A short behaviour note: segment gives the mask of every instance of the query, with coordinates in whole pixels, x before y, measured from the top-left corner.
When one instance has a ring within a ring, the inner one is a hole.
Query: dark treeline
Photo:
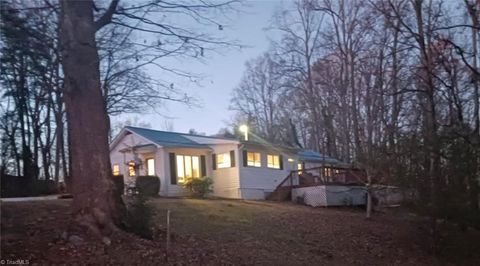
[[[1,116],[1,171],[21,176],[59,180],[59,176],[67,176],[68,155],[65,148],[65,124],[64,108],[62,100],[62,79],[58,43],[56,36],[55,10],[43,11],[29,10],[22,13],[18,11],[10,9],[7,3],[2,2],[1,15],[1,83],[2,87]]]
[[[270,31],[276,35],[268,51],[247,63],[244,77],[233,93],[231,108],[236,111],[235,123],[248,122],[254,132],[274,142],[295,144],[297,138],[301,146],[319,151],[364,168],[382,182],[416,190],[419,200],[432,214],[446,216],[469,213],[479,208],[480,144],[478,41],[480,8],[477,1],[405,0],[341,1],[321,0],[303,0],[287,5],[273,17]]]

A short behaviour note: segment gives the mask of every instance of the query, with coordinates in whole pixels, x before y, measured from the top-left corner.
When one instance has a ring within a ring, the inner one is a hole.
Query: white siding
[[[127,162],[128,162],[134,159],[133,153],[129,152],[124,153],[120,152],[120,150],[139,145],[152,144],[151,142],[147,140],[142,137],[135,134],[131,134],[124,136],[119,136],[121,138],[115,146],[111,148],[110,155],[111,165],[118,164],[120,169],[120,174],[124,176],[124,181],[126,185],[131,184],[135,180],[128,176],[128,169]],[[153,158],[158,160],[154,154],[142,154],[138,156],[143,160],[146,158]],[[142,167],[136,175],[146,175],[146,167]],[[161,169],[155,169],[156,173]]]
[[[162,155],[164,159],[163,161],[164,163],[165,178],[166,190],[162,191],[161,195],[166,196],[187,196],[187,191],[183,188],[181,184],[171,184],[171,173],[170,164],[169,153],[175,153],[175,155],[184,155],[199,156],[203,155],[206,156],[206,171],[207,171],[206,175],[210,177],[211,171],[211,165],[209,168],[209,163],[210,151],[209,149],[187,148],[164,148],[164,151]]]
[[[275,154],[261,149],[246,148],[246,150],[253,152],[259,152],[261,155],[261,167],[243,167],[243,155],[240,164],[240,183],[241,197],[244,199],[264,199],[268,193],[272,192],[289,174],[291,170],[296,170],[297,162],[288,162],[288,158],[296,159],[286,154],[281,154],[283,157],[283,170],[277,169],[267,168],[267,154]],[[241,149],[240,153],[244,153]]]
[[[165,195],[166,193],[169,180],[169,172],[167,172],[165,167],[164,164],[165,161],[168,161],[168,157],[165,157],[165,150],[162,148],[158,148],[156,153],[155,156],[155,174],[159,177],[160,181],[160,188],[159,195]]]
[[[218,145],[211,145],[213,150],[207,158],[207,169],[211,169],[209,170],[212,171],[211,177],[213,181],[213,196],[228,198],[240,198],[241,196],[239,190],[240,183],[239,180],[239,166],[241,163],[237,144],[220,144]],[[232,150],[234,150],[235,156],[235,167],[217,169],[213,170],[212,154],[228,153]]]

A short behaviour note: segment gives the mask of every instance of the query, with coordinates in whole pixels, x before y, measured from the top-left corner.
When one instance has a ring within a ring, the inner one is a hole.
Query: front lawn
[[[171,199],[157,198],[149,200],[156,212],[155,221],[159,227],[165,228],[167,210],[171,209],[172,244],[168,264],[181,265],[216,265],[223,264],[248,265],[437,265],[446,260],[471,264],[480,256],[474,254],[474,246],[465,251],[461,262],[453,256],[437,258],[429,252],[428,227],[412,217],[375,214],[373,220],[365,220],[363,211],[354,209],[336,209],[314,208],[286,203],[282,203],[224,200]],[[70,200],[50,200],[52,201],[2,203],[1,232],[1,259],[29,259],[31,264],[71,264],[75,262],[82,264],[115,265],[160,265],[165,263],[165,236],[160,236],[154,241],[144,240],[128,234],[119,233],[112,237],[112,244],[108,246],[92,241],[75,245],[61,238],[62,232],[66,230],[69,222],[68,207]],[[479,237],[478,231],[463,234],[467,238]]]

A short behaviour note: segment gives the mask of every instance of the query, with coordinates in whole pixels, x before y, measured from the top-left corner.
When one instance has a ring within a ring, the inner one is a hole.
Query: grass
[[[181,199],[157,199],[151,201],[157,211],[157,218],[158,224],[165,228],[166,224],[166,213],[169,208],[171,211],[171,225],[173,231],[182,234],[193,234],[218,240],[225,241],[238,241],[239,237],[245,239],[256,237],[260,237],[270,230],[270,226],[266,227],[262,224],[257,223],[258,216],[272,215],[277,212],[271,204],[226,200]]]
[[[149,200],[155,211],[154,223],[165,229],[167,209],[171,211],[172,253],[170,264],[179,265],[191,264],[208,265],[228,264],[241,265],[391,265],[480,265],[479,245],[473,245],[462,250],[462,261],[454,254],[444,257],[435,257],[429,250],[428,224],[424,224],[415,217],[402,214],[389,214],[375,213],[372,219],[366,221],[363,210],[346,208],[312,208],[287,202],[283,203],[231,200],[153,198]],[[69,250],[74,255],[56,255],[67,245],[58,237],[68,226],[68,206],[72,200],[51,200],[53,201],[34,202],[2,203],[2,255],[10,253],[13,258],[27,254],[34,254],[34,260],[56,264],[60,258],[68,262],[89,256],[92,263],[116,260],[120,263],[149,259],[143,265],[157,265],[164,251],[164,239],[148,242],[141,240],[118,240],[101,255],[97,255],[90,250],[81,250],[70,245]],[[458,242],[473,243],[465,241],[479,239],[479,231],[458,233]]]
[[[430,249],[429,229],[427,224],[420,223],[413,217],[404,213],[386,214],[375,213],[372,220],[365,220],[363,210],[352,208],[313,208],[288,203],[230,200],[171,199],[161,199],[152,199],[151,203],[157,211],[157,223],[165,228],[167,210],[171,210],[171,230],[178,234],[191,234],[212,242],[221,243],[243,254],[253,250],[280,264],[288,263],[295,264],[317,260],[328,260],[332,264],[349,264],[361,261],[373,264],[408,264],[414,262],[418,264],[463,263],[468,264],[479,259],[480,244],[462,248],[461,256],[449,253],[442,257],[435,257]],[[447,246],[461,246],[462,242],[480,240],[480,232],[469,233],[453,232],[458,241]]]

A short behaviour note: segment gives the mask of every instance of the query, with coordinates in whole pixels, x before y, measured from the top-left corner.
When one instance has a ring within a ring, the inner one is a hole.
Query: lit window
[[[192,161],[191,156],[184,156],[185,170],[185,177],[190,178],[192,177]]]
[[[261,167],[261,157],[260,153],[254,152],[247,152],[247,166]]]
[[[195,177],[200,177],[199,166],[200,165],[199,161],[199,157],[195,156],[193,156],[192,159],[192,176]]]
[[[200,177],[200,172],[199,157],[197,156],[190,156],[178,155],[176,156],[177,162],[177,179],[178,183],[184,183],[186,178],[192,178],[192,177],[196,178]]]
[[[155,166],[154,159],[152,158],[146,160],[147,166],[147,175],[150,176],[154,176],[155,174]]]
[[[300,170],[303,170],[303,164],[302,163],[298,163],[297,166],[298,174],[302,174],[302,171]]]
[[[231,167],[231,162],[230,153],[223,153],[221,154],[217,154],[217,168],[226,168]]]
[[[269,168],[280,169],[280,156],[278,155],[267,155],[267,167]]]
[[[330,168],[324,168],[324,176],[328,176],[326,177],[332,176],[332,169]]]
[[[180,155],[178,155],[176,156],[177,168],[177,180],[179,183],[183,183],[185,180],[185,173],[184,160],[184,156]]]
[[[118,164],[114,164],[113,167],[113,175],[117,176],[120,175],[120,169]]]
[[[132,161],[128,163],[128,175],[132,177],[135,176],[136,176],[135,163]]]

